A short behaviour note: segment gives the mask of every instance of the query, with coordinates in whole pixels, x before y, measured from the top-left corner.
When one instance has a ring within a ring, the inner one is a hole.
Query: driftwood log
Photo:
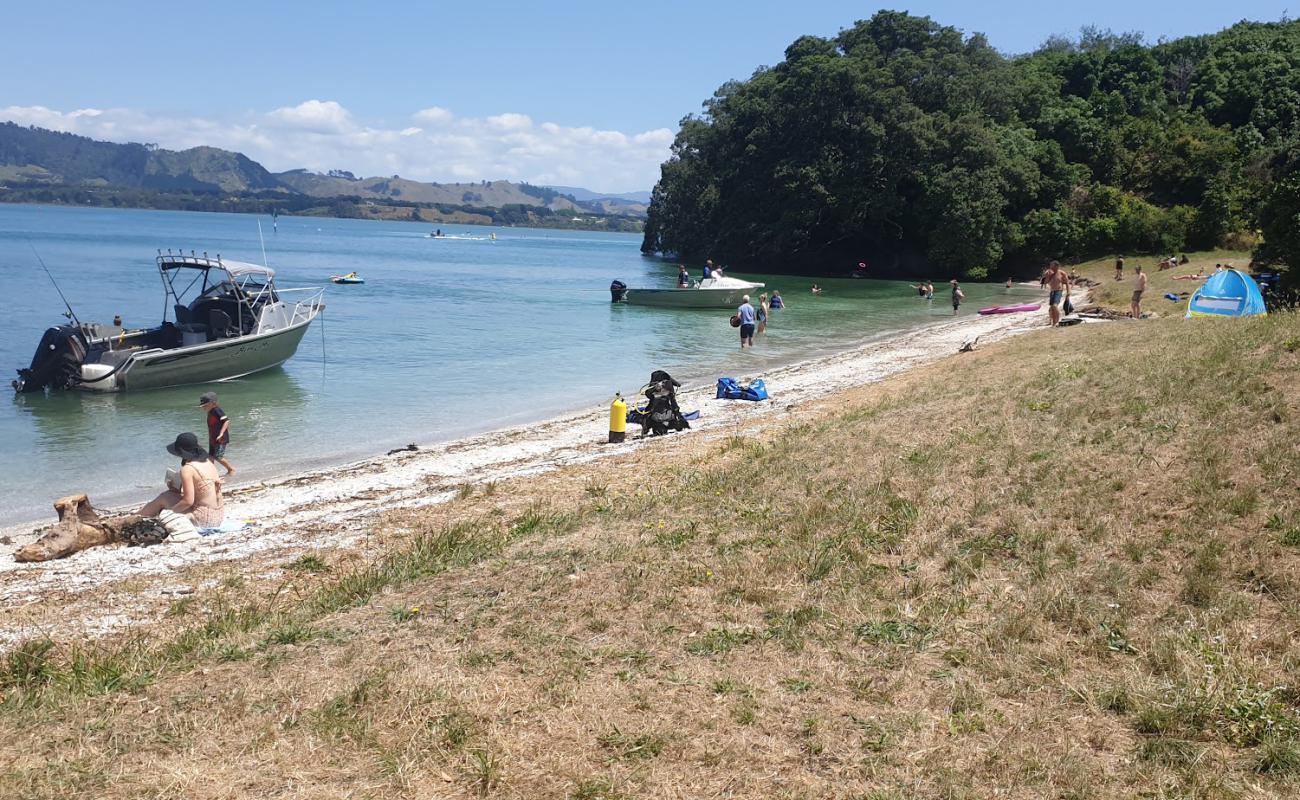
[[[55,501],[54,506],[60,520],[38,540],[19,549],[14,556],[17,562],[37,562],[63,558],[91,547],[122,541],[123,531],[138,524],[142,518],[135,515],[127,515],[113,518],[100,518],[92,507],[87,494],[79,494],[62,497]]]

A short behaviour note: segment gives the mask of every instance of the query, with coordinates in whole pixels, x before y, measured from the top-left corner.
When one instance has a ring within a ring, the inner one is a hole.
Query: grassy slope
[[[1135,279],[1134,267],[1141,266],[1148,276],[1148,287],[1143,300],[1143,312],[1152,311],[1161,316],[1178,316],[1186,312],[1187,298],[1203,281],[1175,280],[1175,276],[1214,273],[1216,263],[1232,263],[1237,269],[1246,270],[1251,260],[1250,252],[1217,250],[1187,254],[1190,263],[1168,270],[1157,270],[1158,258],[1127,256],[1123,281],[1114,281],[1114,256],[1085,262],[1075,267],[1082,276],[1101,284],[1092,290],[1092,300],[1100,305],[1128,313]],[[1163,296],[1168,293],[1179,295],[1181,299],[1176,303]]]
[[[100,649],[38,646],[11,655],[0,683],[0,782],[6,797],[809,797],[1292,797],[1300,790],[1300,641],[1300,497],[1296,497],[1300,383],[1300,317],[1286,315],[1254,320],[1092,325],[1030,334],[835,398],[791,428],[729,439],[694,457],[673,457],[671,440],[638,452],[639,466],[584,466],[510,487],[468,488],[450,507],[390,517],[370,567],[329,569],[312,556],[298,561],[272,593],[227,587],[178,602],[172,624]]]

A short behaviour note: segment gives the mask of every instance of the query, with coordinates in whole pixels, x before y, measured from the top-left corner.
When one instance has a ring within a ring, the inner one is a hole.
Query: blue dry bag
[[[718,378],[716,394],[716,399],[738,399],[741,395],[741,391],[736,379],[729,377]]]
[[[764,400],[768,398],[768,394],[763,379],[757,378],[741,389],[740,399],[755,401]]]

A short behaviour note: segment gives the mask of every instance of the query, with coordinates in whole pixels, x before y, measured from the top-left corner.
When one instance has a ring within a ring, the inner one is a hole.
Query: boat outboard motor
[[[627,291],[627,285],[618,280],[614,280],[610,285],[611,299],[613,303],[625,302]]]
[[[40,392],[47,388],[56,389],[68,389],[77,386],[81,379],[81,368],[88,351],[88,345],[81,330],[73,324],[48,328],[42,338],[29,368],[17,370],[20,378],[11,383],[18,393]]]

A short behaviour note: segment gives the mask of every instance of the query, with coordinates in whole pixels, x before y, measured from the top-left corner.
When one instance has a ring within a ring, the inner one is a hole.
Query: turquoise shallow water
[[[0,524],[45,517],[55,496],[85,490],[98,505],[151,497],[171,459],[161,447],[187,429],[205,437],[197,396],[214,388],[233,421],[229,455],[247,481],[378,453],[411,442],[444,440],[542,418],[583,405],[604,406],[615,390],[634,394],[653,369],[663,368],[688,382],[712,382],[717,375],[755,376],[772,366],[828,352],[888,333],[951,318],[944,286],[931,308],[902,282],[819,279],[826,292],[814,298],[808,278],[760,277],[789,300],[753,351],[740,352],[725,311],[676,311],[610,305],[607,287],[615,277],[632,286],[672,286],[676,266],[639,254],[639,235],[445,226],[442,231],[476,239],[430,239],[428,224],[281,217],[274,233],[269,218],[262,218],[267,258],[283,288],[327,285],[329,275],[356,270],[368,281],[364,286],[328,286],[323,324],[315,322],[294,359],[280,369],[223,384],[112,395],[74,393],[4,397],[0,408]],[[241,215],[0,205],[0,319],[0,368],[26,367],[44,328],[61,322],[62,304],[32,251],[39,252],[81,319],[107,322],[120,313],[128,326],[156,326],[164,310],[161,285],[153,260],[158,247],[191,249],[261,263],[256,216]],[[1029,299],[1038,293],[987,285],[966,285],[966,314],[982,306]]]

